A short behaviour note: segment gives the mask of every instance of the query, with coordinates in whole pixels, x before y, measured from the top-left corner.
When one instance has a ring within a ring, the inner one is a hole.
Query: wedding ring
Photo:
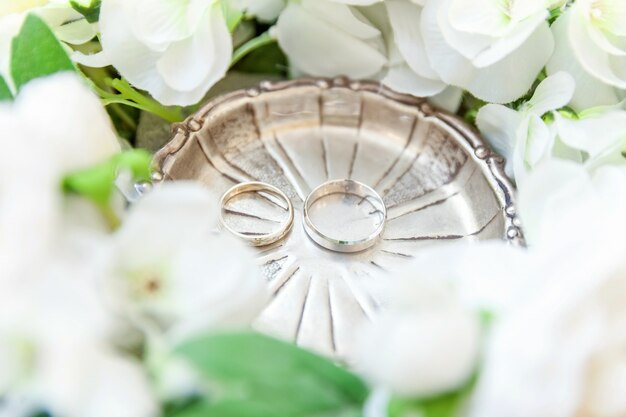
[[[303,214],[304,221],[303,222],[306,233],[315,243],[325,248],[336,252],[349,253],[359,252],[369,248],[377,243],[384,229],[386,218],[386,207],[383,200],[377,192],[372,188],[364,184],[353,180],[345,179],[325,182],[313,190],[305,200]],[[378,214],[380,220],[372,232],[363,238],[353,240],[341,239],[329,236],[318,228],[312,220],[310,214],[311,208],[318,200],[334,194],[341,194],[355,196],[359,198],[357,205],[367,202],[373,209],[369,214]]]
[[[244,182],[234,186],[224,193],[220,201],[220,207],[219,220],[221,225],[231,233],[256,247],[269,245],[283,239],[289,232],[293,226],[294,218],[294,210],[290,199],[279,189],[269,184],[261,182]],[[225,220],[223,215],[226,204],[235,197],[241,194],[251,192],[257,192],[270,194],[284,201],[287,207],[288,213],[287,221],[282,223],[279,229],[270,233],[264,234],[254,234],[238,232],[228,225]]]

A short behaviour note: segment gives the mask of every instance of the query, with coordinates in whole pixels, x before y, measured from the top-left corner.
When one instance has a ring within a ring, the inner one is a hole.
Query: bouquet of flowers
[[[278,417],[311,416],[625,417],[626,405],[626,0],[1,0],[0,19],[0,416],[13,417]],[[338,363],[293,345],[249,330],[271,295],[249,248],[228,234],[215,232],[218,207],[200,184],[174,181],[151,187],[151,152],[163,144],[169,124],[181,121],[210,96],[265,80],[302,76],[375,79],[397,91],[421,97],[475,125],[490,145],[506,159],[506,173],[517,186],[518,211],[529,247],[516,247],[501,241],[455,243],[429,248],[387,280],[385,309],[372,321],[359,326],[351,363]],[[129,204],[119,190],[148,191],[141,197]],[[162,139],[145,132],[157,129]]]

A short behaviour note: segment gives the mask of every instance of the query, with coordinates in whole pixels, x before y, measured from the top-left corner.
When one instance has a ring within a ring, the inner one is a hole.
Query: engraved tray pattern
[[[173,126],[173,139],[155,156],[156,180],[196,180],[205,183],[218,201],[223,192],[237,182],[254,180],[267,182],[283,190],[292,200],[296,213],[293,230],[285,240],[259,250],[258,259],[275,297],[255,325],[258,329],[339,359],[349,361],[355,326],[376,314],[381,302],[375,288],[390,277],[385,272],[418,255],[424,247],[458,240],[506,239],[516,244],[524,244],[512,200],[512,188],[503,172],[503,160],[488,148],[474,131],[456,117],[436,109],[422,99],[396,93],[376,83],[337,78],[262,83],[259,88],[238,91],[211,101],[183,123]],[[380,193],[388,208],[388,221],[381,241],[371,249],[357,254],[338,254],[321,248],[310,241],[303,230],[301,218],[303,201],[311,190],[325,180],[351,178],[370,185]],[[283,209],[270,199],[257,198],[253,205],[232,208],[232,213],[240,215],[242,227],[252,233],[267,231]]]

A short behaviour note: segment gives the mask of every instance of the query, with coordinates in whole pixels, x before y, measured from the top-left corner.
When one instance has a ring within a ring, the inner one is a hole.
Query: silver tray
[[[505,239],[517,244],[524,243],[512,200],[512,187],[503,172],[503,159],[492,152],[475,132],[458,118],[433,107],[423,99],[396,93],[376,83],[336,78],[262,83],[258,88],[237,91],[213,100],[183,123],[174,126],[172,140],[156,154],[157,180],[197,180],[206,185],[218,201],[223,192],[237,182],[255,180],[267,182],[283,190],[291,199],[296,210],[295,225],[286,240],[258,250],[258,258],[275,297],[254,325],[258,329],[338,359],[349,361],[354,329],[361,321],[371,319],[381,307],[375,288],[391,277],[386,274],[419,254],[425,247],[463,240]],[[341,254],[322,249],[307,238],[302,226],[302,204],[309,192],[324,180],[350,178],[371,185],[383,196],[388,209],[388,221],[381,241],[371,249],[357,254]],[[276,201],[258,196],[233,203],[228,209],[235,227],[253,234],[271,230],[286,213]]]

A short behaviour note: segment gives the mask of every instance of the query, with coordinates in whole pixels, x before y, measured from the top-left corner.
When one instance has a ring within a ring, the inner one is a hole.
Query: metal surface
[[[512,200],[512,189],[503,172],[503,160],[486,147],[474,130],[455,117],[431,107],[425,100],[393,92],[376,83],[336,79],[309,79],[263,84],[258,88],[238,91],[212,101],[183,123],[174,127],[173,140],[155,155],[156,181],[193,179],[205,184],[218,201],[221,195],[236,182],[263,181],[276,186],[291,198],[296,212],[294,229],[284,240],[259,251],[259,262],[274,294],[273,300],[255,324],[258,329],[339,359],[349,361],[354,330],[361,321],[371,319],[381,307],[381,298],[374,288],[392,278],[385,273],[420,255],[423,248],[461,240],[472,241],[497,238],[523,243]],[[374,188],[383,198],[388,210],[387,222],[381,240],[369,250],[353,254],[342,254],[323,249],[308,238],[302,224],[303,200],[317,186],[329,179],[355,179]],[[258,198],[234,201],[230,209],[231,221],[241,230],[263,234],[273,229],[284,217],[284,211],[269,199]]]

